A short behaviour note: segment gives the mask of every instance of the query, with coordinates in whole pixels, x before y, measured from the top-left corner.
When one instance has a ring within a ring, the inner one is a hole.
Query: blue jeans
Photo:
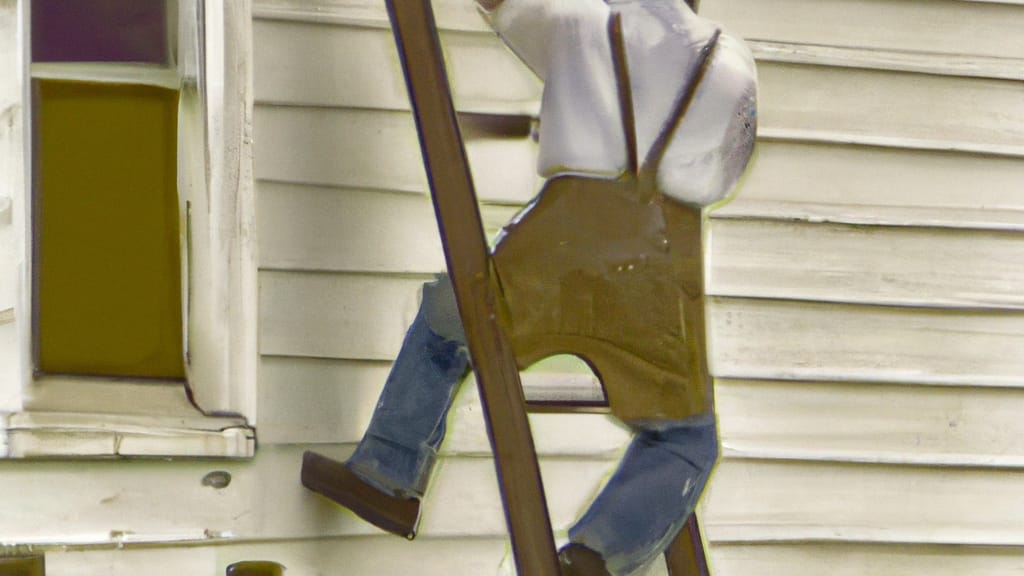
[[[469,367],[469,357],[450,282],[444,275],[436,281],[425,285],[422,303],[384,387],[368,429],[348,463],[351,470],[385,492],[406,497],[422,497],[445,432],[445,421],[457,386]],[[718,442],[714,414],[706,414],[676,421],[649,421],[635,427],[635,434],[619,466],[583,517],[569,530],[570,541],[582,543],[601,554],[612,574],[628,574],[662,552],[678,533],[698,501],[718,456]]]

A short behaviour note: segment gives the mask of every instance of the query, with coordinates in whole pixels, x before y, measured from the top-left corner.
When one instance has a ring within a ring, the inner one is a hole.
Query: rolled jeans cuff
[[[360,443],[356,451],[348,461],[349,468],[362,478],[378,488],[395,496],[422,498],[429,480],[429,476],[437,457],[436,451],[429,446],[424,445],[416,450],[368,433]]]

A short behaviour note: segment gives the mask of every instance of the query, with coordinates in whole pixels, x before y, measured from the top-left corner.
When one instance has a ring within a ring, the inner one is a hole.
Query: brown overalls
[[[534,201],[505,228],[492,253],[508,313],[509,336],[521,369],[551,355],[574,354],[586,362],[601,380],[612,412],[623,421],[677,420],[713,411],[713,392],[706,350],[701,207],[686,205],[665,195],[657,189],[658,166],[703,77],[720,33],[716,32],[696,60],[673,110],[643,163],[638,166],[632,104],[621,28],[613,17],[610,29],[620,103],[629,151],[628,171],[615,180],[581,176],[558,176],[548,181]]]

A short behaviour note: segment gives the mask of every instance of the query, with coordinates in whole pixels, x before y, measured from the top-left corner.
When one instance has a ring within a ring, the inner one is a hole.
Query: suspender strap
[[[701,51],[697,59],[692,63],[687,71],[687,80],[675,103],[671,114],[648,152],[640,169],[640,174],[651,178],[655,178],[666,149],[693,100],[697,90],[703,79],[709,67],[720,36],[720,30],[716,29]]]
[[[627,172],[632,175],[637,175],[639,168],[638,159],[635,116],[628,65],[627,61],[622,26],[622,13],[613,13],[609,21],[609,34],[618,96],[627,150]]]
[[[673,106],[672,111],[647,154],[642,165],[638,164],[635,110],[632,94],[622,23],[622,14],[616,12],[611,15],[608,27],[615,77],[627,151],[627,172],[633,175],[644,175],[654,179],[666,149],[694,98],[697,90],[709,67],[720,36],[720,30],[716,29],[695,60],[690,65],[687,71],[686,80]]]

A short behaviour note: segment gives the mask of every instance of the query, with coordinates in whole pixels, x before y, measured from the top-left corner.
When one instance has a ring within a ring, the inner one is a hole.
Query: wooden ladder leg
[[[695,513],[691,513],[684,526],[665,552],[665,558],[669,576],[709,576],[710,573],[705,554],[698,521]]]
[[[508,528],[519,574],[531,576],[558,576],[559,570],[545,498],[516,361],[498,312],[496,282],[467,161],[453,105],[443,57],[429,0],[387,0],[387,6],[413,109],[446,258],[476,375],[499,480]]]
[[[692,512],[684,527],[673,541],[665,552],[665,558],[669,576],[710,576],[710,570],[708,566],[699,525],[695,512]],[[685,0],[695,13],[699,8],[700,0]]]

